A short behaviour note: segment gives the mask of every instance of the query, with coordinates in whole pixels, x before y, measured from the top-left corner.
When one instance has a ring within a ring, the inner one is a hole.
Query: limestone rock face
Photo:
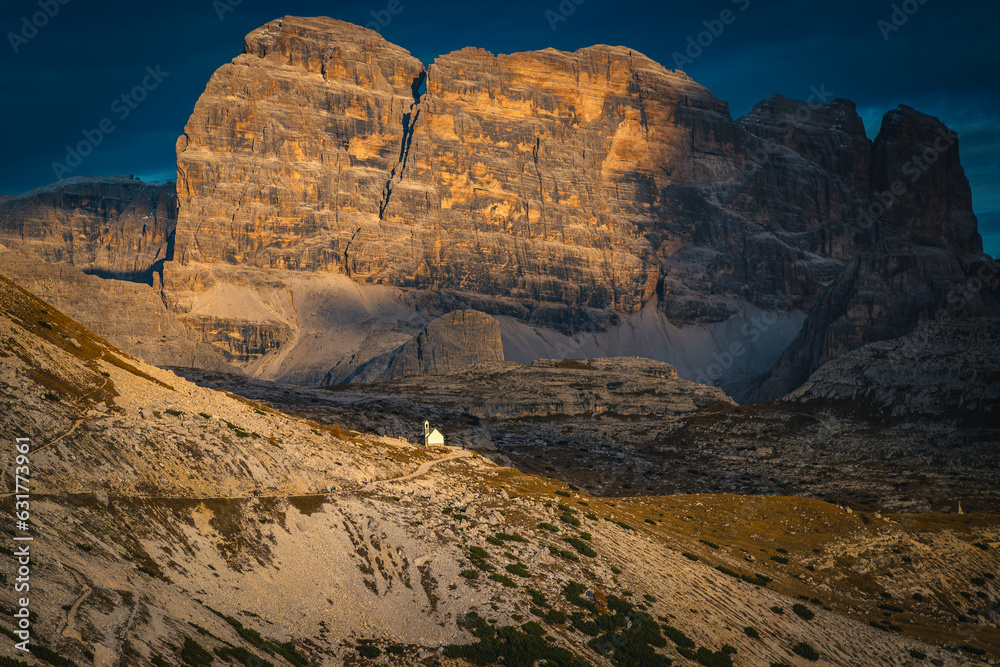
[[[177,208],[174,182],[145,183],[129,175],[103,178],[71,178],[15,196],[0,196],[0,243],[19,247],[50,263],[63,262],[93,274],[150,282],[153,269],[158,268],[168,257],[176,226]]]
[[[287,18],[270,22],[247,36],[244,53],[215,71],[177,143],[179,200],[185,221],[177,238],[176,257],[179,262],[223,263],[317,271],[342,271],[345,263],[344,253],[362,220],[377,219],[382,192],[399,158],[404,129],[403,117],[414,103],[413,89],[424,74],[423,65],[404,50],[385,41],[377,33],[335,20]]]
[[[473,310],[462,310],[449,313],[430,322],[422,332],[394,351],[378,356],[362,366],[347,381],[367,383],[387,381],[413,375],[441,375],[458,371],[478,363],[504,361],[500,325],[492,317]]]

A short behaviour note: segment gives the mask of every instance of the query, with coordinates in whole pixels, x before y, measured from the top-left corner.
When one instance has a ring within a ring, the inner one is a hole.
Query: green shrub
[[[923,660],[927,658],[927,654],[919,650],[915,649],[910,649],[909,652],[910,656],[918,660]]]
[[[771,555],[770,560],[774,561],[780,564],[787,564],[789,561],[789,559],[785,557],[781,556],[772,556]]]
[[[572,537],[562,538],[580,553],[585,556],[592,558],[597,557],[597,552],[593,549],[585,542],[577,538]]]
[[[568,512],[564,512],[560,517],[560,520],[575,527],[580,527],[581,523],[579,519]]]
[[[794,604],[792,609],[795,614],[804,620],[808,621],[813,619],[815,615],[813,611],[805,605],[798,603]]]
[[[745,634],[749,637],[753,639],[759,639],[760,635],[758,631],[752,626],[748,626],[744,628]]]
[[[630,603],[614,595],[607,595],[607,605],[609,610],[617,614],[628,615],[633,611],[633,605]]]
[[[183,646],[179,656],[183,664],[195,667],[211,666],[214,661],[214,656],[210,653],[194,640],[189,637],[185,637]]]
[[[905,611],[904,609],[895,605],[889,604],[880,604],[879,608],[883,610],[892,612],[897,613],[904,613]]]
[[[542,522],[538,524],[538,528],[546,530],[550,532],[559,532],[559,528],[552,524],[546,522]]]
[[[183,411],[172,408],[169,408],[165,410],[165,412],[173,416],[180,416],[186,413],[183,412]]]
[[[199,415],[204,418],[207,419],[211,419],[212,417],[213,416],[209,414],[204,412],[199,412]]]
[[[574,612],[569,615],[571,626],[578,631],[592,637],[597,637],[601,632],[601,628],[594,620],[588,620],[584,614],[580,612]]]
[[[715,550],[719,550],[720,549],[719,545],[716,544],[708,540],[704,539],[700,539],[699,542],[700,542],[711,548]]]
[[[493,536],[488,536],[486,539],[487,542],[493,544],[497,546],[502,546],[504,545],[503,541]]]
[[[781,554],[787,554],[788,552],[786,549],[782,548],[778,547],[780,548],[776,548],[776,552],[777,552]]]
[[[534,621],[529,621],[526,623],[522,624],[521,628],[526,634],[537,637],[542,637],[545,633],[545,629],[538,623]]]
[[[531,575],[524,564],[520,563],[508,564],[505,569],[509,572],[518,576],[525,578],[530,578]]]
[[[775,613],[780,615],[784,613],[784,611],[782,607],[776,605],[771,607],[770,606],[770,610]]]
[[[219,658],[229,663],[235,663],[243,665],[245,667],[275,667],[271,661],[264,660],[242,647],[224,646],[226,647],[218,647],[212,650]],[[165,662],[163,667],[167,667]]]
[[[586,586],[575,581],[571,581],[564,586],[563,591],[567,601],[576,606],[586,609],[592,613],[596,613],[596,605],[589,600],[580,596],[586,591]]]
[[[357,651],[361,656],[369,658],[376,658],[380,656],[382,652],[377,646],[368,644],[370,645],[362,645],[357,647]]]
[[[792,651],[796,654],[810,661],[816,661],[819,659],[820,655],[812,646],[805,642],[800,642],[792,647]]]
[[[518,534],[508,534],[504,532],[495,533],[495,537],[499,540],[504,541],[512,541],[522,543],[526,543],[529,541],[522,536]]]
[[[729,653],[724,651],[713,652],[705,647],[699,647],[696,652],[695,656],[698,663],[707,667],[733,667],[732,659]]]
[[[646,523],[650,525],[656,526],[657,524],[653,519],[647,518],[643,520],[645,524]]]
[[[546,622],[553,625],[558,625],[565,624],[567,620],[567,615],[565,612],[558,610],[549,610],[543,617]]]
[[[533,603],[539,607],[551,608],[545,595],[539,591],[529,587],[525,589],[531,598]]]
[[[700,560],[700,557],[696,555],[689,552],[683,552],[682,555],[686,558],[692,561],[696,561]]]
[[[464,577],[471,580],[477,579],[479,576],[479,571],[474,569],[463,569],[460,574]]]
[[[444,653],[445,657],[453,659],[462,658],[481,665],[501,663],[512,666],[528,666],[538,664],[547,664],[565,667],[583,667],[586,663],[578,659],[568,649],[550,644],[540,637],[525,633],[515,627],[509,626],[488,630],[480,626],[472,631],[479,640],[476,644],[452,645],[445,648]]]
[[[511,579],[505,575],[494,573],[496,574],[491,574],[489,578],[500,583],[506,587],[517,587],[517,584]]]
[[[597,521],[599,520],[597,515],[593,513],[588,513],[587,515],[586,513],[586,518],[592,521]]]
[[[571,495],[569,492],[561,490],[557,490],[556,489],[555,494],[560,496],[569,498]]]
[[[686,648],[693,648],[696,643],[680,630],[670,625],[664,624],[662,627],[663,633],[679,647]]]
[[[580,560],[575,554],[570,551],[566,550],[562,550],[552,545],[546,545],[546,547],[552,555],[561,557],[572,562],[580,562]]]

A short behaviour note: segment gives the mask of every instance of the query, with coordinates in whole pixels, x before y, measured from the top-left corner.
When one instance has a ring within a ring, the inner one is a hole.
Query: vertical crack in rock
[[[397,164],[392,170],[384,188],[379,210],[379,219],[382,220],[388,207],[394,187],[403,179],[415,126],[420,114],[419,104],[422,95],[421,90],[426,80],[427,73],[425,69],[414,81],[411,87],[413,100],[408,113],[404,113],[402,117],[402,134],[399,157]]]

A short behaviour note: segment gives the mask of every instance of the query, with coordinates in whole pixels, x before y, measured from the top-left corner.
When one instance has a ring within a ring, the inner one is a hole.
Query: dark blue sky
[[[635,2],[626,0],[553,0],[475,3],[396,0],[402,9],[380,32],[428,64],[438,55],[473,44],[498,53],[553,47],[569,51],[597,43],[629,46],[674,69],[674,56],[728,8],[733,18],[694,61],[680,67],[730,104],[734,118],[747,112],[754,103],[774,93],[804,100],[814,85],[856,102],[871,138],[877,133],[882,113],[903,103],[938,117],[960,134],[962,159],[970,181],[987,253],[1000,255],[1000,48],[997,44],[1000,2],[950,0],[852,0],[818,3],[784,0],[718,0],[711,2]],[[78,143],[106,117],[115,127],[69,175],[87,176],[132,173],[146,180],[173,178],[174,143],[213,70],[242,52],[243,35],[265,22],[284,15],[325,15],[361,24],[373,22],[373,12],[386,18],[391,0],[318,1],[204,0],[157,3],[81,0],[1,0],[0,87],[0,126],[5,127],[4,158],[0,164],[0,193],[17,193],[58,179],[52,163],[66,161],[66,145]],[[113,102],[145,79],[152,89],[134,109]],[[35,34],[22,23],[48,5],[53,16]],[[145,70],[157,66],[168,75],[158,83]],[[553,24],[547,11],[566,19]],[[231,8],[219,20],[219,6]]]

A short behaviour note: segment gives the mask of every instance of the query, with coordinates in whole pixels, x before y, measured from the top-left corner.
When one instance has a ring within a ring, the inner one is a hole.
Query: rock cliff
[[[909,333],[921,318],[970,317],[983,314],[997,304],[998,264],[982,253],[982,242],[971,206],[971,191],[959,160],[958,137],[936,119],[903,106],[887,114],[872,149],[871,203],[856,223],[869,239],[839,273],[812,308],[801,332],[753,395],[757,400],[781,396],[801,385],[811,373],[827,362],[867,343],[891,339]]]
[[[363,365],[348,378],[348,382],[384,382],[412,375],[441,375],[461,370],[478,363],[504,361],[500,325],[491,317],[475,310],[452,311],[430,322],[424,330],[396,350],[377,357]],[[326,384],[334,378],[328,376]]]

